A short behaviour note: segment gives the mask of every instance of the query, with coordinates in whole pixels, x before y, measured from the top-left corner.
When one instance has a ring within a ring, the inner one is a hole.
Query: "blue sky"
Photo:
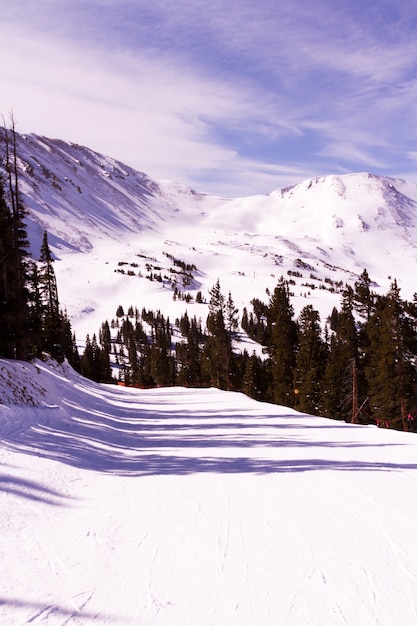
[[[267,192],[312,176],[365,171],[417,181],[417,3],[413,0],[256,0],[177,0],[175,4],[164,0],[20,0],[14,3],[0,0],[0,111],[6,118],[12,108],[19,132],[34,132],[83,144],[121,160],[155,178],[173,179],[203,191],[232,196]]]

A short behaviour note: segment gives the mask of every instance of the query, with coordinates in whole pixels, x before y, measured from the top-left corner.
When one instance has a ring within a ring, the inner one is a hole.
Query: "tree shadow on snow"
[[[54,506],[62,506],[62,495],[49,487],[31,480],[22,479],[21,477],[15,477],[10,474],[0,474],[0,493],[5,493],[21,497],[29,500]]]
[[[93,612],[89,612],[82,608],[79,610],[73,607],[72,609],[63,606],[58,603],[51,604],[39,602],[32,602],[15,598],[0,597],[0,620],[2,615],[2,607],[5,607],[8,612],[12,609],[17,613],[25,613],[24,622],[13,622],[23,624],[36,623],[40,620],[49,619],[47,618],[54,616],[66,621],[61,622],[67,624],[71,619],[82,620],[85,624],[105,622],[106,623],[116,623],[116,618],[107,614]],[[85,594],[79,594],[79,598],[71,598],[70,600],[78,599],[82,601]],[[117,616],[117,623],[123,623],[123,619]]]
[[[326,438],[316,436],[313,418],[306,418],[306,427],[300,421],[300,416],[262,416],[229,407],[220,415],[218,407],[210,408],[210,402],[203,409],[198,401],[192,409],[193,396],[178,393],[174,396],[168,396],[170,407],[164,409],[164,393],[159,396],[111,394],[99,397],[85,391],[81,388],[68,399],[63,399],[63,408],[55,407],[39,410],[37,423],[22,431],[9,434],[3,438],[3,444],[13,450],[59,461],[75,467],[117,475],[145,476],[156,475],[183,475],[208,472],[261,474],[326,470],[355,471],[386,471],[402,469],[417,469],[417,465],[382,460],[368,461],[370,448],[383,450],[387,446],[399,446],[391,442],[370,443],[359,436],[362,429],[339,423],[330,423]],[[5,481],[0,488],[21,492],[25,497],[55,499],[57,494],[45,495],[44,487],[9,483]],[[356,459],[346,460],[346,453],[340,454],[342,448],[351,450]],[[317,433],[323,432],[323,421],[317,418]],[[300,459],[300,449],[306,450]]]

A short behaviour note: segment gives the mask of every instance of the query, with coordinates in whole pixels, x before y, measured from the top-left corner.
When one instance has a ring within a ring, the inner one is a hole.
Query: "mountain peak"
[[[417,185],[398,179],[377,176],[366,172],[315,177],[265,195],[236,198],[223,198],[200,193],[173,181],[157,181],[121,162],[79,145],[31,134],[17,137],[22,200],[28,211],[27,223],[33,254],[37,257],[44,229],[48,231],[50,245],[61,262],[57,270],[65,279],[59,283],[62,301],[75,316],[83,316],[86,311],[98,315],[98,325],[122,303],[137,303],[137,291],[146,285],[137,278],[148,274],[147,266],[159,267],[164,281],[146,290],[147,306],[172,308],[170,255],[198,268],[193,288],[208,291],[219,277],[224,290],[232,292],[239,307],[248,306],[252,297],[265,298],[265,290],[273,288],[281,275],[293,275],[293,292],[300,308],[308,291],[314,305],[328,315],[334,305],[338,305],[339,295],[326,286],[356,280],[366,266],[373,280],[385,289],[391,277],[397,277],[408,298],[416,289],[409,270],[417,262]],[[130,265],[135,279],[130,280],[119,271],[119,263]],[[101,291],[93,294],[91,284],[96,281]],[[323,287],[322,293],[312,291],[312,287]],[[177,301],[173,317],[179,315]],[[311,268],[302,273],[300,267]]]

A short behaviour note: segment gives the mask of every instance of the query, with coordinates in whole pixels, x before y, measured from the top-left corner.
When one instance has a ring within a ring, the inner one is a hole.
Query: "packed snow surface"
[[[0,625],[44,624],[49,626],[102,624],[172,626],[326,626],[415,625],[417,621],[417,507],[417,435],[347,424],[306,415],[275,405],[259,403],[240,394],[212,389],[175,388],[143,390],[101,385],[81,378],[64,365],[2,361],[0,365]]]

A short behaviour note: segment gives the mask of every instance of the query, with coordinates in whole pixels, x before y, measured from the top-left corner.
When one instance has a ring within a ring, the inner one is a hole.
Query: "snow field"
[[[9,395],[0,406],[1,469],[0,496],[0,624],[88,625],[93,624],[235,626],[323,626],[376,624],[390,626],[401,616],[401,625],[411,626],[416,623],[417,530],[414,497],[417,488],[416,435],[350,425],[305,415],[278,406],[258,403],[242,395],[210,389],[155,389],[146,391],[99,385],[83,379],[66,367],[0,362],[1,372],[25,378],[32,397],[24,406]]]

